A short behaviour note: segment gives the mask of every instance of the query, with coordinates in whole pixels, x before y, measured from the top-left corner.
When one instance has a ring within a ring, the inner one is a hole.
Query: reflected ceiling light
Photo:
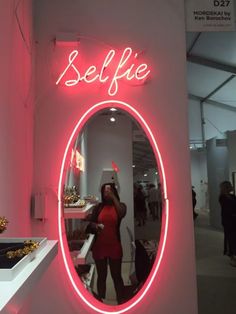
[[[147,177],[147,174],[145,172],[144,177]]]
[[[110,120],[111,122],[115,122],[117,120],[113,117],[111,117]]]
[[[133,168],[135,168],[135,165],[132,165]]]
[[[156,176],[158,173],[159,172],[155,172]]]
[[[115,108],[110,108],[110,111],[114,111],[113,112],[118,110]]]

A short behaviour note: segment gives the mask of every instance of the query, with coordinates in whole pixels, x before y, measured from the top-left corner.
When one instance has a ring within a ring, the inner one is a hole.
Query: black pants
[[[97,279],[97,286],[98,296],[103,299],[105,298],[106,292],[106,281],[108,268],[108,264],[109,264],[110,270],[114,285],[116,293],[118,305],[122,303],[124,299],[124,285],[123,280],[121,274],[121,264],[122,260],[120,259],[116,259],[107,258],[103,259],[95,260],[98,278]]]
[[[159,209],[158,202],[150,202],[149,205],[150,210],[153,220],[158,219],[159,219]]]
[[[236,231],[232,226],[224,225],[224,254],[227,255],[231,256],[236,255]]]

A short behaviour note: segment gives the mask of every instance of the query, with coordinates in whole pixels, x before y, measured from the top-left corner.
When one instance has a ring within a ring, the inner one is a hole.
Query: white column
[[[0,193],[1,207],[0,216],[5,215],[9,221],[8,229],[3,236],[22,236],[29,235],[30,231],[30,202],[32,182],[33,144],[32,146],[33,128],[32,87],[33,86],[31,73],[32,69],[31,63],[32,57],[30,54],[31,49],[31,20],[32,16],[31,7],[31,1],[21,1],[16,9],[17,2],[12,0],[7,1],[0,1],[0,49],[1,53],[0,64],[0,146],[1,150],[0,159]]]

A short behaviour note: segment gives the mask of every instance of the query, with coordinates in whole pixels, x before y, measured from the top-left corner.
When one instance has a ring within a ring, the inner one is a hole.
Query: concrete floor
[[[197,279],[198,291],[198,314],[232,314],[236,313],[236,267],[232,267],[229,263],[229,258],[223,255],[223,232],[211,228],[209,224],[209,219],[207,211],[201,211],[195,222],[195,234],[196,256]],[[141,227],[135,228],[136,237],[149,239],[157,236],[156,232],[159,228],[156,227],[160,223],[154,222],[149,218],[145,227]],[[107,280],[107,297],[105,302],[108,304],[116,304],[114,287],[109,273]],[[130,263],[123,263],[122,272],[125,283],[128,284],[130,271]]]
[[[198,298],[199,314],[231,314],[236,313],[236,268],[229,265],[229,257],[223,255],[223,233],[220,231],[212,229],[209,225],[208,221],[209,221],[207,212],[199,212],[199,215],[195,223],[196,260],[198,292]]]

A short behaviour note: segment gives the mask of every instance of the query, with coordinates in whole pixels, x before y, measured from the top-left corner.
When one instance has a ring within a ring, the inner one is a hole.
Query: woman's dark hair
[[[223,194],[228,194],[233,191],[233,187],[230,181],[223,181],[220,185],[220,192],[221,196]]]
[[[114,183],[104,183],[101,188],[101,195],[102,203],[105,203],[104,194],[105,186],[109,185],[111,188],[111,189],[118,200],[120,201],[120,196],[119,198],[118,192]]]

